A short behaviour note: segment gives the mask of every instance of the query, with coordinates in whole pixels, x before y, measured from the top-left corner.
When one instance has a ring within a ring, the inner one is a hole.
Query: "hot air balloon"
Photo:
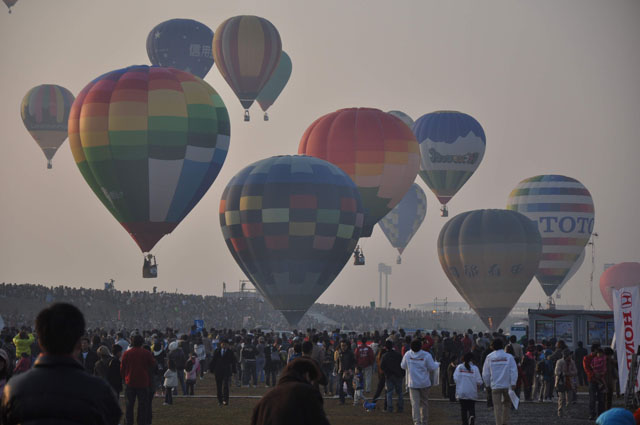
[[[577,272],[584,262],[585,256],[585,251],[584,249],[578,258],[569,271],[565,278],[556,290],[556,297],[560,299],[559,293],[562,289],[568,282]]]
[[[232,255],[245,274],[275,309],[281,311],[290,324],[295,325],[315,301],[327,288],[339,273],[351,256],[360,235],[364,217],[359,193],[352,180],[336,166],[320,159],[304,156],[277,156],[253,163],[236,174],[225,188],[220,205],[220,220],[223,236]]]
[[[146,44],[147,52],[150,62],[155,66],[170,67],[189,72],[201,78],[205,77],[213,65],[212,40],[214,33],[209,27],[197,21],[190,19],[171,19],[155,26],[148,35]]]
[[[589,191],[578,181],[572,178],[560,175],[539,175],[521,181],[511,193],[507,203],[507,209],[520,212],[536,223],[542,237],[543,254],[539,269],[535,275],[547,296],[551,296],[563,281],[582,252],[591,235],[594,225],[594,205]]]
[[[441,211],[441,216],[448,217],[447,204],[473,174],[483,159],[486,145],[486,137],[482,127],[472,116],[456,111],[438,111],[421,116],[414,124],[413,131],[420,145],[421,161],[420,176],[442,204]]]
[[[71,106],[74,100],[73,94],[65,88],[57,85],[45,84],[33,88],[27,92],[22,101],[21,108],[21,114],[24,125],[40,147],[47,158],[47,168],[52,169],[52,158],[67,137],[67,123]]]
[[[9,14],[11,14],[11,7],[16,4],[18,0],[3,0],[3,1],[8,8]]]
[[[600,277],[600,289],[602,296],[610,309],[613,309],[613,298],[612,289],[619,289],[627,287],[640,286],[640,263],[634,262],[623,262],[608,268]]]
[[[414,182],[400,202],[385,216],[377,223],[393,247],[397,249],[399,253],[397,264],[401,264],[401,258],[400,256],[422,223],[426,215],[427,204],[425,192]]]
[[[256,99],[264,113],[264,120],[269,121],[267,110],[275,101],[286,85],[290,77],[292,70],[292,65],[290,57],[283,51],[277,67],[273,74]]]
[[[338,166],[353,179],[359,189],[365,211],[365,223],[361,237],[369,237],[375,224],[399,203],[414,182],[419,167],[420,159],[418,145],[412,132],[401,120],[389,114],[376,109],[366,108],[350,108],[341,110],[322,116],[310,125],[303,135],[299,145],[298,153],[317,157],[328,161]]]
[[[409,128],[413,128],[414,122],[414,121],[410,116],[405,113],[401,111],[396,110],[392,110],[387,112],[388,113],[395,116],[403,121]]]
[[[464,299],[490,329],[496,329],[509,313],[529,284],[538,267],[542,251],[540,235],[536,226],[526,217],[514,211],[502,210],[476,210],[459,214],[450,220],[443,226],[438,239],[437,246],[440,262],[446,275]]]
[[[192,74],[172,68],[133,66],[104,74],[88,84],[78,96],[72,107],[69,122],[70,143],[76,164],[88,184],[104,205],[129,233],[144,253],[148,253],[161,238],[172,231],[200,200],[216,178],[226,157],[229,145],[230,127],[227,111],[222,100],[215,90],[205,82]]]
[[[213,52],[216,65],[219,71],[236,95],[245,109],[244,120],[249,121],[249,108],[267,83],[276,69],[281,58],[282,44],[279,33],[273,24],[264,18],[248,15],[242,15],[227,19],[219,25],[213,38]]]

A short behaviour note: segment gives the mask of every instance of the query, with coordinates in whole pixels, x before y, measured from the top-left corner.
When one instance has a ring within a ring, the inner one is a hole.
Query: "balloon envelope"
[[[474,118],[467,114],[455,111],[438,111],[421,116],[414,124],[413,131],[420,146],[421,164],[419,175],[443,205],[447,204],[473,174],[483,159],[486,145],[486,138],[483,128]]]
[[[87,183],[105,206],[131,235],[144,253],[150,251],[160,238],[172,231],[204,195],[217,176],[226,157],[229,144],[230,129],[227,111],[221,98],[211,86],[192,74],[172,68],[133,66],[104,74],[87,85],[74,102],[69,120],[70,142],[75,161]]]
[[[511,193],[507,203],[507,209],[520,212],[536,223],[542,237],[543,255],[536,277],[540,283],[546,295],[550,296],[565,279],[571,268],[582,252],[591,235],[594,225],[594,205],[589,191],[576,179],[560,175],[539,175],[521,181]]]
[[[613,266],[604,271],[600,278],[600,290],[603,297],[610,309],[613,309],[613,298],[612,289],[618,289],[635,286],[640,286],[640,263],[634,262],[624,262]]]
[[[338,166],[353,179],[360,192],[365,212],[365,222],[362,237],[370,236],[375,224],[399,203],[415,180],[420,161],[417,142],[410,129],[399,119],[378,109],[366,108],[350,108],[341,110],[322,116],[309,126],[302,137],[299,146],[298,153],[317,157],[328,161]]]
[[[577,272],[584,262],[586,250],[583,250],[579,257],[578,258],[569,271],[565,278],[555,291],[558,292],[562,290],[562,289],[575,274]]]
[[[398,249],[399,253],[402,254],[404,250],[422,223],[426,215],[427,204],[425,192],[418,185],[414,183],[407,192],[400,202],[385,216],[377,223],[393,247]]]
[[[281,58],[275,71],[256,99],[262,110],[266,112],[275,101],[286,85],[290,77],[292,70],[292,63],[290,58],[286,52],[282,51]]]
[[[170,67],[189,72],[201,78],[205,77],[213,65],[214,61],[212,51],[212,45],[213,31],[205,25],[197,21],[189,19],[171,19],[155,26],[148,35],[146,45],[148,56],[153,66]]]
[[[16,4],[18,0],[3,0],[3,1],[8,8],[9,9],[9,13],[11,13],[11,7]]]
[[[243,15],[229,18],[219,25],[215,32],[213,39],[213,52],[216,65],[221,74],[235,93],[244,108],[248,109],[272,76],[280,60],[282,49],[282,42],[278,31],[273,24],[264,18],[248,15]]]
[[[21,115],[24,125],[43,152],[48,161],[48,168],[52,167],[51,162],[53,157],[68,135],[67,126],[71,106],[74,100],[73,94],[65,88],[57,85],[45,84],[33,88],[27,92],[22,101],[21,108]]]
[[[390,110],[392,111],[388,111],[388,113],[395,116],[403,121],[409,128],[413,128],[414,122],[414,120],[407,114],[401,111],[395,110]]]
[[[359,239],[363,222],[363,211],[359,193],[351,179],[336,166],[320,159],[304,156],[277,156],[253,163],[236,174],[225,188],[220,205],[220,222],[223,235],[231,254],[246,275],[275,309],[281,311],[290,324],[295,325],[315,301],[328,287],[349,259]]]
[[[496,329],[509,313],[527,287],[536,272],[541,256],[541,242],[540,235],[534,223],[521,214],[506,210],[476,210],[462,213],[449,220],[443,227],[438,238],[437,246],[440,262],[446,275],[464,299],[490,329]]]

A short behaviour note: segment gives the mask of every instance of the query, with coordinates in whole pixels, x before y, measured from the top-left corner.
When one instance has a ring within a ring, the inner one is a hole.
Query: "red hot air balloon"
[[[624,262],[608,268],[600,277],[600,290],[603,297],[609,308],[613,309],[613,298],[612,289],[620,289],[625,287],[640,286],[640,263],[634,262]]]

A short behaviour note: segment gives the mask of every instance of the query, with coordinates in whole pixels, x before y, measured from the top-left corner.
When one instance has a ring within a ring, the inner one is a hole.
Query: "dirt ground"
[[[249,424],[253,407],[262,395],[270,390],[261,385],[257,388],[240,388],[232,385],[230,405],[225,407],[218,407],[215,397],[215,383],[211,375],[205,375],[204,379],[197,382],[195,396],[189,397],[174,397],[174,405],[164,407],[162,398],[156,397],[153,401],[153,425],[202,425],[207,424],[224,425]],[[543,403],[532,402],[522,403],[517,411],[512,411],[509,425],[583,425],[595,422],[588,420],[588,394],[579,394],[578,403],[570,406],[568,414],[562,419],[558,418],[556,412],[556,403],[547,402]],[[377,410],[367,413],[362,406],[353,406],[348,399],[346,405],[340,405],[337,399],[329,397],[325,399],[325,409],[332,425],[362,425],[380,424],[389,425],[412,424],[409,397],[406,395],[404,413],[388,413],[382,411],[382,401],[378,402]],[[438,387],[431,390],[431,399],[429,405],[429,423],[436,425],[457,425],[461,424],[459,403],[441,399]],[[478,402],[476,405],[477,425],[494,424],[493,409],[486,408],[486,402]],[[120,401],[124,412],[124,400]],[[126,423],[123,416],[121,423]]]

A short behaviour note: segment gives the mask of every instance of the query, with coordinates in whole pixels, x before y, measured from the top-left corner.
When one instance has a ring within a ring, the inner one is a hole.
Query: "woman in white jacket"
[[[472,363],[473,355],[471,352],[464,354],[463,363],[459,364],[454,372],[453,377],[456,387],[456,395],[460,402],[462,421],[462,425],[474,425],[475,421],[475,404],[478,394],[477,389],[483,382],[479,369]]]

